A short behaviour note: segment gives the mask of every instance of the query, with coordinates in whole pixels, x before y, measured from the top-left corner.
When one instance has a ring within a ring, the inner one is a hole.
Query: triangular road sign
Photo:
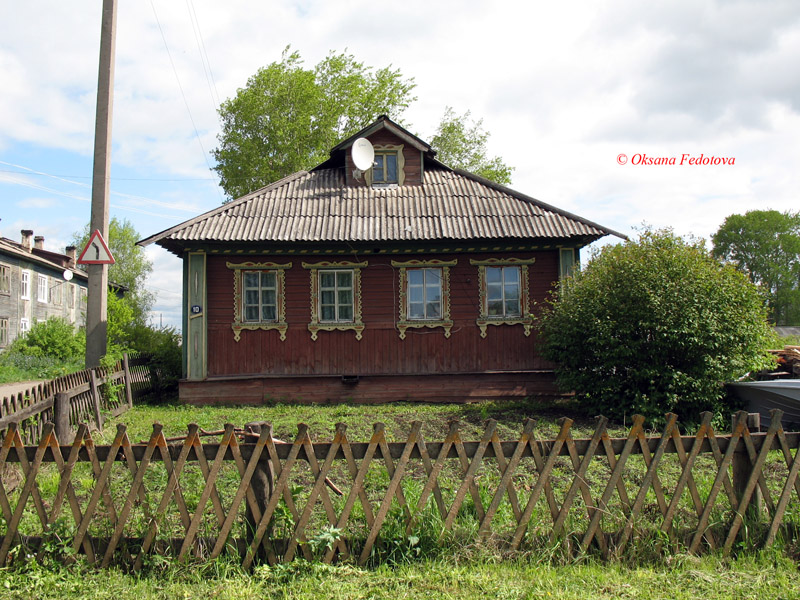
[[[116,263],[108,247],[99,230],[95,230],[91,236],[86,246],[81,253],[77,261],[78,264],[95,265],[101,264],[106,264],[110,265]]]

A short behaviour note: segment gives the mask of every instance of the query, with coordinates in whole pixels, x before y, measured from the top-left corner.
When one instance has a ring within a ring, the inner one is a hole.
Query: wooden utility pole
[[[104,239],[108,241],[109,227],[109,189],[114,71],[115,40],[117,0],[103,0],[95,137],[90,232],[99,231]],[[96,368],[107,350],[107,318],[108,264],[88,265],[88,298],[86,322],[86,352],[85,363],[87,368]]]

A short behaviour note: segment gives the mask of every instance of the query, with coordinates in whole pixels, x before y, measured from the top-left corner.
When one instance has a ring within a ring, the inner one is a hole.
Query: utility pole
[[[109,227],[109,190],[114,71],[115,40],[117,0],[103,0],[95,134],[90,233],[99,230],[104,240],[108,241]],[[107,317],[108,265],[89,264],[88,269],[88,291],[86,325],[86,352],[85,363],[87,368],[97,367],[101,358],[107,353]]]

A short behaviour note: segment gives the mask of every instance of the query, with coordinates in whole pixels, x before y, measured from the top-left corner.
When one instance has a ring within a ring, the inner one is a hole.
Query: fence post
[[[90,369],[91,392],[95,419],[99,431],[103,431],[103,420],[101,410],[101,396],[97,380],[96,369]]]
[[[123,367],[125,388],[127,403],[129,408],[133,407],[132,395],[131,382],[131,375],[129,365],[129,358],[127,353],[123,353]]]
[[[254,472],[250,482],[250,486],[262,515],[266,509],[273,487],[274,478],[273,467],[268,454],[265,449]],[[246,423],[244,427],[246,438],[251,437],[250,441],[253,442],[261,433],[263,428],[267,429],[270,439],[272,435],[272,424],[266,421]],[[247,535],[248,541],[251,541],[258,524],[248,503],[246,509]]]
[[[747,482],[751,475],[753,466],[743,441],[733,454],[732,469],[733,487],[738,501],[741,501]],[[763,500],[760,486],[756,485],[748,506],[746,516],[750,518],[760,519],[762,515],[762,506]],[[748,413],[746,425],[751,434],[760,432],[760,413]],[[735,426],[736,418],[736,414],[731,416],[732,431]]]
[[[71,407],[70,396],[65,392],[59,392],[55,395],[54,406],[54,418],[55,434],[60,446],[63,445],[71,444],[73,440],[72,432],[70,422],[70,411]]]

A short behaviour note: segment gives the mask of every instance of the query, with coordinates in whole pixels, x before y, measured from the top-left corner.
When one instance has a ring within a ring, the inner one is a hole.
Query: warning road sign
[[[77,261],[78,264],[95,265],[101,264],[106,264],[110,265],[116,263],[108,247],[99,230],[95,230],[84,249],[81,253]]]

